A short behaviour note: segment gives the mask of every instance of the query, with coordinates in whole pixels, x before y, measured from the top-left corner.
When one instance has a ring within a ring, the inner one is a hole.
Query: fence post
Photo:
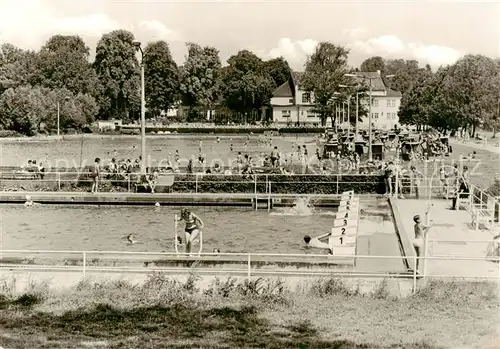
[[[268,213],[271,209],[271,183],[272,183],[270,180],[269,184],[268,199]]]
[[[248,260],[247,258],[247,278],[250,279],[251,275],[251,255],[249,252],[247,256]]]
[[[59,171],[57,173],[58,190],[59,192],[61,189],[61,175]]]
[[[83,276],[87,275],[86,274],[86,252],[83,252]]]
[[[339,192],[339,176],[337,173],[336,178],[336,193],[338,196]]]
[[[195,176],[195,193],[198,193],[198,173],[196,173]]]
[[[257,204],[258,200],[257,189],[257,176],[259,175],[255,174],[254,175],[254,198],[255,210],[257,210],[258,209]]]
[[[417,254],[415,254],[414,259],[413,282],[413,292],[411,293],[415,294],[417,290],[417,263],[418,259]]]

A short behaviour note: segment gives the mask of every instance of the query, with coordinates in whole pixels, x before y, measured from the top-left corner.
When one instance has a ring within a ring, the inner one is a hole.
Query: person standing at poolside
[[[421,253],[423,248],[424,248],[425,236],[427,233],[429,229],[430,228],[421,224],[421,219],[420,215],[416,215],[413,217],[414,225],[414,230],[415,238],[413,241],[413,245],[417,256],[416,265],[416,269],[418,272],[419,266],[419,261],[418,257],[421,257]]]
[[[96,158],[94,163],[91,169],[91,173],[92,183],[91,192],[93,193],[97,193],[98,191],[98,184],[100,172],[100,158]]]
[[[200,231],[204,228],[204,224],[200,217],[195,214],[186,208],[182,208],[178,221],[184,220],[185,224],[185,235],[186,253],[191,253],[191,247],[194,241],[200,233]]]

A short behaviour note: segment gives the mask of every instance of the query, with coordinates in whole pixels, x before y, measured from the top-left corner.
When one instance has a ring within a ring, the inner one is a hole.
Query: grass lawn
[[[216,282],[202,292],[198,289],[194,276],[184,284],[160,275],[153,275],[144,285],[134,285],[124,281],[104,283],[82,281],[78,286],[68,290],[57,291],[44,285],[34,285],[21,294],[14,294],[5,281],[0,302],[0,346],[11,349],[18,348],[277,348],[335,348],[339,349],[372,348],[428,348],[492,348],[498,338],[498,322],[499,306],[495,285],[484,283],[433,283],[415,295],[402,299],[392,298],[385,290],[384,283],[371,294],[362,295],[347,288],[338,279],[324,279],[294,292],[289,291],[283,282],[267,279],[239,282],[232,278]]]

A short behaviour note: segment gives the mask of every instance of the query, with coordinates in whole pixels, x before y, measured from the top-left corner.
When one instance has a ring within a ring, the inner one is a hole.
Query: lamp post
[[[355,141],[357,140],[359,131],[358,128],[359,108],[359,94],[364,92],[356,92],[356,110],[355,129]],[[352,88],[356,86],[340,85],[339,86],[339,87],[344,88]],[[348,110],[348,122],[349,132],[350,130],[350,119],[349,108]],[[351,95],[349,95],[349,100],[348,109],[349,107]]]
[[[134,41],[133,44],[137,51],[141,53],[140,71],[141,77],[141,170],[142,174],[146,174],[147,170],[146,163],[146,133],[145,110],[145,88],[144,65],[144,53],[141,47],[141,42],[137,41]]]
[[[60,103],[58,99],[57,104],[57,136],[60,136]],[[71,98],[67,96],[63,99],[66,101],[67,101]]]
[[[368,161],[372,161],[373,160],[372,149],[372,115],[371,111],[372,103],[372,80],[376,79],[381,78],[379,70],[377,76],[373,77],[360,76],[356,74],[344,74],[344,76],[349,77],[353,77],[370,80],[369,81],[369,106],[368,117],[369,127],[368,131],[369,135],[368,148]],[[384,77],[386,78],[390,78],[395,76],[394,75],[388,75]]]

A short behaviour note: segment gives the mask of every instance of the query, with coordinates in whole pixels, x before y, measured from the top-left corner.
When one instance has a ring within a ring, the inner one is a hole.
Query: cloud
[[[143,33],[151,40],[167,40],[165,39],[174,40],[180,40],[180,35],[172,30],[168,28],[162,23],[156,20],[145,20],[138,23],[138,30]]]
[[[438,45],[426,45],[422,43],[409,42],[405,42],[395,35],[383,35],[362,40],[360,37],[367,32],[364,28],[347,29],[342,32],[343,37],[339,42],[348,42],[344,45],[350,49],[350,56],[355,60],[361,59],[361,61],[372,56],[378,55],[388,59],[394,58],[411,59],[417,59],[421,65],[428,63],[435,68],[441,65],[452,64],[459,59],[462,54],[458,51],[452,48]],[[267,52],[263,52],[261,55],[264,59],[282,56],[287,59],[292,68],[302,70],[306,61],[307,56],[313,53],[319,41],[313,39],[293,40],[289,38],[281,38],[276,47]]]
[[[426,45],[422,43],[404,42],[398,37],[394,35],[384,35],[368,39],[366,40],[357,40],[347,45],[352,51],[367,56],[379,55],[385,58],[394,58],[415,59],[422,63],[428,63],[432,66],[436,67],[445,64],[453,64],[462,54],[458,51],[449,47],[434,45]]]
[[[35,0],[0,0],[0,42],[8,42],[25,49],[38,49],[54,34],[76,35],[95,43],[103,34],[119,28],[130,30],[143,37],[147,41],[153,39],[157,40],[171,38],[175,38],[175,32],[169,29],[159,21],[150,21],[144,20],[134,25],[127,25],[119,22],[102,13],[92,13],[81,16],[59,16],[52,9],[49,1]]]
[[[287,60],[292,67],[297,68],[302,68],[306,60],[307,56],[313,53],[318,43],[317,41],[312,39],[296,40],[295,41],[288,38],[283,38],[279,40],[279,41],[277,46],[264,55],[270,58],[274,58],[282,56]]]

